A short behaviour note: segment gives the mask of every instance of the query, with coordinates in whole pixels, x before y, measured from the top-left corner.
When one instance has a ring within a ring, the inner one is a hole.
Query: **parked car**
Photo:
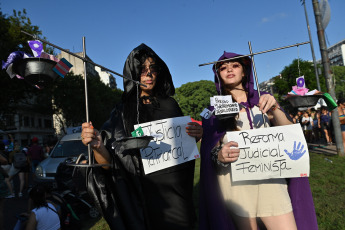
[[[76,159],[80,154],[88,155],[88,147],[82,144],[80,133],[75,133],[66,135],[59,141],[57,143],[53,149],[49,157],[42,161],[36,168],[35,177],[35,181],[39,183],[45,182],[46,183],[53,183],[53,188],[56,184],[55,181],[55,177],[57,169],[60,163],[65,161],[66,159],[71,157]]]

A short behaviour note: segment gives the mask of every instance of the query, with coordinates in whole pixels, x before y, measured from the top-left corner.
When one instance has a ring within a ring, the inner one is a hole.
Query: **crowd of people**
[[[334,128],[332,122],[332,112],[328,111],[327,106],[322,106],[317,109],[313,108],[309,108],[305,110],[296,112],[298,113],[294,113],[296,114],[290,113],[291,118],[295,124],[297,123],[301,124],[307,143],[311,143],[327,145],[335,145],[335,135]],[[338,107],[338,111],[341,128],[343,142],[345,142],[345,118],[344,114],[345,104],[345,99],[341,98],[337,100]]]
[[[39,143],[39,139],[36,137],[32,137],[30,146],[21,146],[18,141],[13,138],[12,134],[6,134],[0,142],[0,161],[1,165],[0,170],[0,229],[2,229],[4,223],[3,216],[4,199],[24,198],[31,197],[32,193],[33,181],[36,166],[49,155],[52,149],[53,143],[47,143],[43,148]],[[19,187],[15,189],[13,181],[15,177],[18,177]]]
[[[5,198],[14,198],[17,196],[19,198],[23,197],[23,192],[28,190],[28,188],[32,186],[32,180],[34,176],[35,170],[38,164],[43,160],[44,160],[49,153],[50,149],[46,149],[41,146],[37,137],[32,137],[30,146],[21,146],[18,141],[14,140],[12,135],[8,133],[8,139],[3,139],[2,142],[3,148],[1,151],[1,155],[6,159],[5,163],[1,165],[2,169],[6,172],[8,176],[5,180],[7,186],[8,194]],[[13,185],[13,180],[17,175],[19,179],[19,189],[15,189],[19,192],[16,194]]]

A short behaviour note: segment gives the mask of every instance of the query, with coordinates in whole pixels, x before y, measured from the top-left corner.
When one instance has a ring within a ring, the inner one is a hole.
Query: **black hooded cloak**
[[[144,173],[139,150],[125,150],[120,144],[116,144],[116,140],[125,137],[129,137],[134,129],[133,125],[137,123],[137,110],[139,110],[139,123],[182,116],[182,112],[175,100],[171,97],[175,91],[169,69],[162,59],[150,48],[143,43],[130,53],[125,63],[123,74],[128,78],[140,81],[140,71],[143,60],[147,57],[152,57],[160,68],[151,100],[152,104],[144,104],[138,98],[139,93],[137,85],[130,80],[124,79],[124,91],[121,102],[112,112],[109,120],[102,126],[101,133],[104,143],[112,158],[112,167],[109,171],[98,167],[88,169],[87,176],[88,191],[95,201],[96,205],[101,210],[104,217],[111,229],[122,230],[160,229],[158,230],[194,229],[195,215],[193,201],[193,183],[195,162],[191,161],[146,175]],[[114,142],[116,148],[111,148]]]

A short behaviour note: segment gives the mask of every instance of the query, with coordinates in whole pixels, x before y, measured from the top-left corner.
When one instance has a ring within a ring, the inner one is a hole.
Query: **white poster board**
[[[231,164],[232,181],[255,180],[261,180],[271,178],[281,178],[304,177],[308,177],[310,172],[309,163],[309,156],[308,147],[300,124],[282,126],[239,131],[231,132],[227,132],[227,139],[238,143],[238,147],[241,148],[239,159]],[[241,149],[244,147],[249,147],[246,149]]]
[[[137,125],[135,125],[135,129],[141,126],[145,135],[152,135],[157,136],[149,144],[147,147],[140,150],[145,174],[147,174],[163,169],[187,162],[201,157],[200,156],[196,143],[195,138],[190,136],[186,132],[186,127],[188,122],[191,122],[191,119],[188,115],[183,117],[171,118],[149,122]]]

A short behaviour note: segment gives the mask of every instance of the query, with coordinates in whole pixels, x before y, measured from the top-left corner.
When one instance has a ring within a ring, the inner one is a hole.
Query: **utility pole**
[[[335,88],[332,79],[329,59],[328,55],[326,42],[325,40],[324,29],[322,25],[321,14],[319,8],[319,4],[318,0],[312,0],[315,18],[315,19],[317,27],[317,31],[320,49],[323,67],[324,67],[324,74],[328,93],[332,96],[333,99],[336,99],[334,89]],[[339,156],[345,156],[340,125],[338,110],[336,107],[332,112],[332,120],[336,143],[337,152]]]
[[[316,60],[313,46],[312,37],[311,35],[309,23],[307,11],[305,3],[305,0],[303,0],[303,2],[305,14],[307,25],[308,32],[310,44],[312,55],[314,66],[315,73],[317,85],[318,90],[321,91],[319,80],[319,78],[318,73]]]

